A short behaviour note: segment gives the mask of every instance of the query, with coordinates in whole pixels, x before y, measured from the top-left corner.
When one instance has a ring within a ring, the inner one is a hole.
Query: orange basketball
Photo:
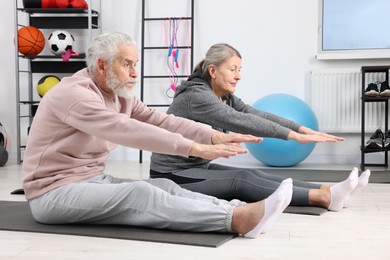
[[[38,28],[31,26],[25,26],[27,27],[23,27],[18,30],[18,51],[23,54],[27,56],[34,56],[40,53],[43,49],[45,45],[45,38],[43,34]]]

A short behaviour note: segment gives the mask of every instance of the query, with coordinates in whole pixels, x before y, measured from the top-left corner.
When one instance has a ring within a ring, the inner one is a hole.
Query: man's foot
[[[281,183],[275,192],[270,195],[267,199],[255,203],[251,203],[235,209],[237,210],[241,210],[242,216],[239,216],[241,219],[237,226],[236,231],[241,234],[248,238],[255,238],[259,235],[268,231],[276,220],[290,203],[292,196],[292,179],[288,178]],[[232,229],[233,227],[233,220],[232,222]]]

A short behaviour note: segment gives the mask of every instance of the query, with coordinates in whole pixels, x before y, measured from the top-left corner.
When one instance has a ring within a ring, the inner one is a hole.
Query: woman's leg
[[[176,175],[193,179],[199,178],[204,180],[197,182],[189,182],[180,185],[188,189],[217,197],[226,199],[235,198],[246,201],[255,201],[263,199],[272,194],[281,182],[283,177],[265,173],[257,169],[243,168],[236,168],[212,163],[208,169],[189,169],[173,173]],[[297,180],[293,180],[293,192],[291,206],[320,206],[335,211],[341,210],[345,201],[351,192],[356,186],[355,180],[358,169],[354,169],[346,180],[332,186],[313,183]]]
[[[234,206],[240,206],[246,204],[246,202],[241,201],[237,199],[233,199],[229,201],[212,196],[207,195],[205,194],[192,191],[186,189],[181,187],[177,184],[170,180],[162,178],[155,178],[157,179],[153,179],[145,180],[145,181],[153,185],[162,189],[172,195],[194,199],[209,202],[216,205],[224,204],[229,205],[227,204]]]
[[[247,170],[254,173],[259,177],[269,181],[273,181],[279,183],[281,183],[287,177],[284,177],[277,175],[267,173],[259,169],[253,168],[246,168],[246,171]],[[313,189],[319,189],[322,185],[310,182],[307,182],[295,179],[291,179],[293,180],[293,186],[297,187]],[[237,168],[218,164],[210,164],[209,170],[210,169],[220,170],[239,169]]]
[[[343,181],[333,185],[321,184],[323,185],[297,180],[293,180],[293,188],[296,193],[296,187],[308,188],[307,199],[307,205],[314,206],[318,206],[326,208],[333,211],[340,211],[344,207],[348,206],[353,196],[360,190],[367,185],[368,181],[369,181],[370,171],[368,170],[362,173],[358,179],[358,170],[355,166],[347,178]],[[254,170],[257,174],[263,178],[277,180],[283,178],[281,177],[265,173],[259,170],[255,169]],[[221,168],[232,168],[228,167],[219,165],[215,165],[212,167]],[[291,205],[295,205],[294,194],[293,195],[293,200]]]
[[[309,204],[314,205],[319,205],[333,211],[340,211],[344,207],[348,207],[354,195],[368,184],[370,175],[370,170],[363,172],[359,178],[358,175],[358,170],[355,166],[348,176],[344,181],[331,185],[323,184],[320,189],[311,189],[309,192]]]
[[[174,175],[191,180],[196,180],[180,184],[181,187],[193,191],[228,200],[235,198],[244,201],[251,202],[265,199],[271,195],[279,186],[282,180],[282,179],[267,178],[258,175],[258,170],[253,169],[226,167],[221,165],[212,164],[208,169],[195,168],[183,170],[184,171],[175,172]],[[293,187],[293,193],[291,203],[290,205],[301,206],[308,206],[308,198],[309,188]],[[201,181],[196,181],[197,177]],[[314,187],[318,187],[321,185],[317,185]]]

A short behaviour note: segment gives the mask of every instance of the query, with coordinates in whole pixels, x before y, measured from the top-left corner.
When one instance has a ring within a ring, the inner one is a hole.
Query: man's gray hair
[[[90,45],[87,50],[86,55],[86,62],[88,70],[91,71],[96,68],[97,60],[101,57],[109,63],[112,63],[117,56],[119,52],[119,47],[123,45],[131,45],[135,46],[136,44],[134,40],[128,35],[124,33],[116,32],[106,32],[96,37]]]

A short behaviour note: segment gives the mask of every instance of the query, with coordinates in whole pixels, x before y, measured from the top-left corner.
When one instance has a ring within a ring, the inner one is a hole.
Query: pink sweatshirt
[[[103,174],[106,160],[111,150],[115,148],[117,144],[139,149],[188,157],[193,141],[210,145],[212,135],[215,131],[210,126],[156,111],[147,107],[135,97],[127,99],[103,92],[84,68],[70,77],[64,78],[42,98],[32,124],[24,154],[23,169],[23,186],[27,199],[32,199],[60,186],[88,179],[95,176]]]

